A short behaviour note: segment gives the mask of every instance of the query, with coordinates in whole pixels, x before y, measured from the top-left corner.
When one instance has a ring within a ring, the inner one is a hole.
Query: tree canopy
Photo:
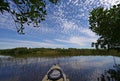
[[[90,26],[89,28],[99,36],[98,41],[97,39],[97,43],[93,43],[97,45],[96,47],[98,47],[100,44],[101,48],[107,48],[105,47],[112,48],[120,48],[120,4],[117,5],[115,5],[109,9],[104,9],[103,7],[99,7],[94,9],[90,12],[89,21]]]
[[[11,15],[15,22],[16,28],[17,28],[17,32],[21,34],[25,34],[24,33],[23,31],[25,27],[24,28],[24,24],[27,24],[28,25],[32,23],[34,27],[39,27],[39,23],[44,20],[45,20],[45,17],[47,13],[46,12],[46,3],[45,1],[47,0],[0,0],[0,10],[1,14],[3,14],[7,12],[8,13]],[[57,0],[50,0],[48,1],[54,4],[55,4],[59,1]]]

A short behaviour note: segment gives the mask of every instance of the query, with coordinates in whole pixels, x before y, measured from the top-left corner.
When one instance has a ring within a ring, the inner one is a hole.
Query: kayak
[[[56,65],[53,65],[44,77],[42,81],[69,81],[69,80],[66,76],[65,74],[59,66],[60,65],[54,64]]]

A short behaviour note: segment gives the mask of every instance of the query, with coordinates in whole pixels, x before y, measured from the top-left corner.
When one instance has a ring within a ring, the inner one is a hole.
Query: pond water
[[[106,56],[78,56],[68,57],[52,58],[40,57],[36,57],[30,58],[32,57],[26,58],[14,58],[2,56],[0,56],[0,81],[42,81],[42,79],[52,65],[57,63],[57,64],[61,65],[60,66],[63,70],[70,80],[71,81],[109,81],[107,80],[103,80],[107,78],[105,76],[109,77],[111,81],[112,81],[112,79],[116,79],[116,81],[118,81],[120,76],[120,75],[117,74],[118,78],[117,79],[113,77],[111,78],[111,73],[110,75],[109,70],[112,70],[119,71],[118,73],[120,73],[120,66],[119,68],[120,61],[120,57]],[[117,67],[117,70],[114,68]]]

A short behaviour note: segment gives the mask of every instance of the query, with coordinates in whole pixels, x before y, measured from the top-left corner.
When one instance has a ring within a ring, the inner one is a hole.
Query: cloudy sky
[[[118,4],[120,3],[120,0],[60,0],[60,2],[56,5],[50,4],[52,3],[47,2],[47,7],[46,5],[47,13],[46,20],[41,23],[40,24],[40,28],[35,28],[31,26],[25,26],[25,35],[21,35],[16,32],[15,24],[14,23],[10,15],[6,13],[3,14],[2,16],[0,12],[0,49],[12,48],[19,47],[28,47],[35,48],[39,47],[52,48],[91,48],[91,42],[95,42],[97,40],[98,36],[97,36],[90,30],[89,29],[89,23],[88,21],[89,13],[92,9],[101,6],[105,6],[103,7],[108,8],[113,5]]]

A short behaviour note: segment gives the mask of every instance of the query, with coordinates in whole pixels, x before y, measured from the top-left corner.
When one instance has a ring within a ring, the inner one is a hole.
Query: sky
[[[40,23],[40,27],[38,28],[32,27],[32,25],[28,26],[25,26],[25,35],[21,35],[16,32],[17,31],[15,25],[14,21],[8,13],[4,13],[3,16],[0,12],[0,49],[7,49],[19,47],[38,48],[44,47],[45,48],[89,48],[87,49],[91,48],[91,42],[95,42],[98,38],[98,36],[93,32],[89,29],[89,15],[93,8],[96,8],[100,6],[104,6],[105,8],[109,8],[113,5],[119,4],[120,2],[120,0],[60,0],[56,5],[49,3],[51,2],[46,2],[46,7],[47,13],[46,20]],[[45,0],[47,1],[49,0]]]

